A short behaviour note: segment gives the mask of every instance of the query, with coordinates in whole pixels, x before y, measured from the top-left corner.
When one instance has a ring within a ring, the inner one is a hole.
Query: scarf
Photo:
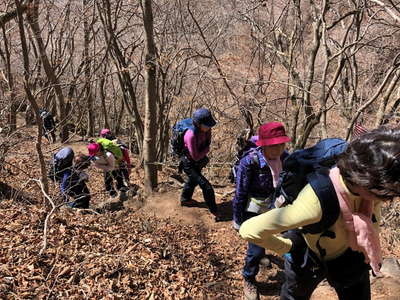
[[[365,258],[365,263],[369,264],[375,274],[379,274],[382,263],[382,258],[380,242],[378,233],[374,228],[371,221],[373,208],[373,201],[362,199],[358,212],[352,211],[356,209],[351,206],[348,195],[348,193],[342,183],[339,169],[336,167],[331,169],[329,175],[335,189],[339,202],[342,218],[343,216],[346,231],[350,248],[355,251],[362,252]]]
[[[273,180],[273,185],[274,189],[276,187],[279,180],[279,176],[281,171],[282,171],[282,162],[280,158],[279,158],[271,160],[272,159],[266,159],[267,162],[271,172]]]

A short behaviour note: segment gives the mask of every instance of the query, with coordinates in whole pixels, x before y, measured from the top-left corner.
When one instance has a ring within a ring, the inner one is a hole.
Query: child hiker
[[[379,236],[379,222],[381,218],[380,210],[382,203],[391,201],[400,195],[400,129],[381,127],[354,139],[336,161],[337,165],[327,171],[327,175],[330,179],[340,212],[336,221],[328,230],[321,233],[311,234],[296,230],[300,227],[318,223],[322,219],[323,213],[321,206],[322,200],[318,198],[310,183],[306,185],[291,205],[273,209],[264,214],[250,219],[243,223],[240,229],[240,234],[246,240],[285,256],[285,281],[281,290],[281,299],[309,299],[319,282],[326,278],[337,294],[340,300],[348,300],[352,299],[367,300],[371,299],[369,268],[377,275],[380,270],[382,259]],[[282,232],[288,232],[283,236],[278,234]]]
[[[282,170],[282,161],[287,155],[285,148],[285,144],[291,140],[285,133],[284,125],[279,122],[270,122],[262,125],[258,131],[258,137],[253,137],[252,139],[258,147],[247,152],[241,159],[236,171],[236,190],[233,202],[233,221],[234,228],[239,229],[241,224],[245,221],[269,210],[273,204],[271,203],[274,190],[278,181],[280,171]],[[245,264],[243,268],[242,273],[244,280],[244,295],[246,299],[259,299],[256,283],[256,276],[259,271],[259,266],[261,261],[266,265],[270,264],[269,260],[265,257],[265,248],[249,242],[245,259]]]

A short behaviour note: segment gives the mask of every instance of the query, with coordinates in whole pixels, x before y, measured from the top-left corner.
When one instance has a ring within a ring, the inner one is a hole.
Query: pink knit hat
[[[99,152],[101,148],[100,144],[96,143],[91,143],[86,147],[88,148],[89,156],[94,156]]]
[[[101,137],[105,137],[106,135],[111,134],[111,133],[110,129],[106,128],[105,128],[100,131],[100,135]]]

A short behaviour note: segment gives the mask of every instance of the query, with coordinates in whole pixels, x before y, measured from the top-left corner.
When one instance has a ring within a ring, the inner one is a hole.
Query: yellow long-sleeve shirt
[[[273,209],[265,213],[250,219],[243,223],[240,228],[240,234],[243,239],[275,252],[280,255],[287,253],[291,249],[292,243],[289,239],[284,238],[278,233],[292,229],[319,222],[322,217],[322,212],[320,203],[314,191],[310,185],[306,185],[292,204],[281,208]],[[349,246],[343,218],[340,214],[335,224],[329,228],[337,236],[333,239],[328,237],[320,237],[321,234],[303,234],[306,242],[310,249],[317,254],[319,254],[316,244],[319,238],[321,247],[326,250],[326,260],[331,260],[341,255]],[[341,179],[341,184],[344,186],[349,199],[352,211],[357,211],[361,203],[362,199],[358,196],[351,194]],[[374,205],[374,214],[377,221],[374,224],[376,230],[378,230],[381,217],[381,202],[377,201]]]

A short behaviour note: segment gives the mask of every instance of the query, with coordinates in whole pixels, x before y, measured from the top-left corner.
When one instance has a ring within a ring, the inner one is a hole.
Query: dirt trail
[[[227,244],[242,245],[239,255],[242,260],[245,254],[245,243],[231,227],[231,221],[229,220],[222,222],[216,223],[203,202],[201,192],[196,190],[193,198],[198,202],[200,207],[180,207],[179,200],[180,190],[174,190],[163,193],[158,193],[148,199],[145,205],[142,209],[143,213],[150,214],[160,218],[167,218],[180,224],[191,225],[199,225],[205,228],[211,232],[213,232],[212,237],[217,244]],[[273,257],[273,268],[261,268],[258,279],[261,283],[261,299],[279,299],[279,287],[283,278],[283,274],[280,267],[282,267],[279,257]],[[322,299],[328,300],[333,299],[337,299],[333,290],[327,285],[321,285],[315,292],[312,298],[313,300]],[[223,211],[225,216],[231,214],[230,201],[222,201],[217,195],[217,204]],[[239,264],[237,267],[237,276],[238,284],[241,285],[240,271],[243,265]],[[242,295],[240,293],[236,299],[241,299]]]
[[[188,225],[197,224],[206,226],[211,229],[212,227],[220,225],[215,223],[212,216],[209,212],[203,201],[198,197],[193,197],[198,201],[199,207],[181,207],[179,201],[179,193],[175,191],[169,191],[164,193],[155,195],[148,200],[143,210],[148,213],[152,213],[161,218],[170,218],[176,221],[176,222]]]
[[[152,214],[159,218],[167,218],[180,224],[191,225],[195,224],[204,227],[211,232],[215,243],[222,244],[238,244],[243,245],[238,255],[244,258],[245,252],[245,244],[231,227],[231,220],[215,223],[213,218],[204,204],[201,192],[196,189],[194,199],[199,202],[199,207],[181,207],[179,203],[180,190],[174,190],[156,194],[150,198],[142,209],[143,213]],[[282,265],[278,262],[281,258],[273,257],[273,267],[268,269],[262,267],[257,280],[262,282],[261,289],[261,299],[279,299],[279,288],[283,279]],[[393,300],[400,299],[400,288],[397,282],[389,278],[373,280],[371,287],[372,291],[372,299],[388,299]],[[327,282],[322,282],[315,291],[311,299],[316,300],[324,299],[325,300],[337,299],[335,291],[331,288]],[[231,201],[226,200],[222,200],[217,196],[217,204],[226,216],[231,215]],[[241,285],[240,271],[243,266],[239,264],[237,272],[238,284]],[[242,299],[242,295],[238,295],[237,299]]]

